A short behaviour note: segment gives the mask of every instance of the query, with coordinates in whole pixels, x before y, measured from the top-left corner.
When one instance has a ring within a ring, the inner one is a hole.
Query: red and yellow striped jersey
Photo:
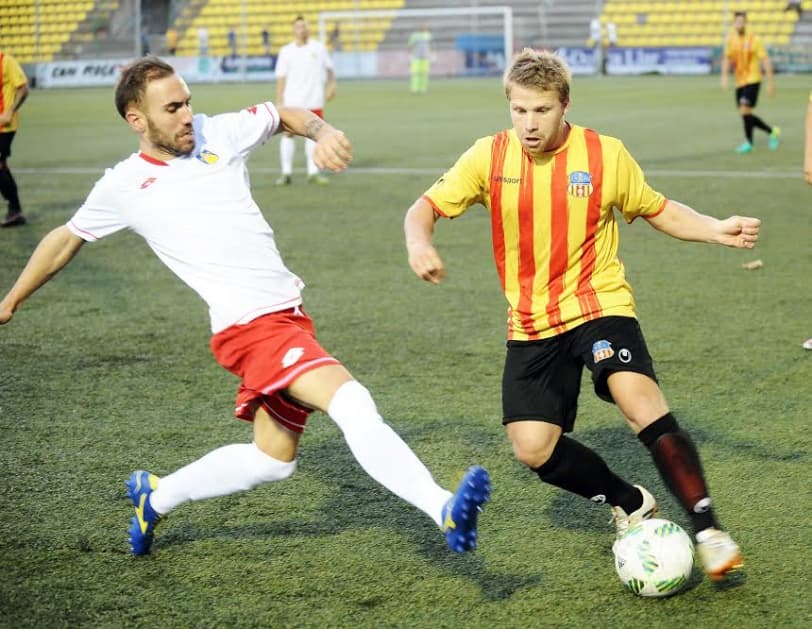
[[[598,134],[593,130],[573,125],[563,146],[535,159],[525,152],[513,128],[478,140],[423,196],[439,214],[453,219],[478,202],[490,210],[494,258],[502,286],[509,305],[508,339],[529,340],[555,336],[590,320],[609,315],[635,316],[634,300],[618,255],[618,228],[613,210],[618,210],[629,223],[638,216],[653,217],[663,210],[666,199],[646,184],[642,170],[618,139]]]
[[[761,82],[762,78],[761,61],[767,57],[767,52],[760,38],[746,30],[744,36],[733,30],[727,37],[724,54],[733,65],[736,83],[736,87]]]
[[[17,61],[11,56],[6,53],[0,52],[0,112],[4,112],[9,108],[13,106],[17,90],[27,83],[27,79],[22,69]],[[19,114],[15,112],[12,117],[11,122],[0,129],[0,132],[9,132],[17,130]]]

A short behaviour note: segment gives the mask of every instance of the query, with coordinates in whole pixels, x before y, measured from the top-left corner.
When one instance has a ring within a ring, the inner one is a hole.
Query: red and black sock
[[[698,452],[690,436],[681,429],[672,414],[668,413],[645,428],[638,434],[638,438],[650,451],[656,466],[667,486],[689,515],[696,532],[712,527],[720,528],[713,511]]]

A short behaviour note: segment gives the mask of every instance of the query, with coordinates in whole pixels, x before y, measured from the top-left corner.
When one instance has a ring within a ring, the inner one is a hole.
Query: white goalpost
[[[408,34],[423,24],[432,34],[432,48],[438,61],[436,65],[438,74],[451,74],[449,58],[455,53],[459,56],[476,52],[477,43],[487,41],[487,46],[493,51],[497,46],[504,62],[513,54],[514,44],[513,9],[508,6],[471,6],[459,7],[416,9],[357,9],[320,12],[318,16],[319,37],[322,42],[332,45],[334,58],[337,62],[337,72],[347,76],[377,77],[398,75],[408,70],[403,64],[407,51]],[[378,46],[381,42],[370,38],[383,36],[393,28],[398,45]],[[464,74],[465,68],[457,70]]]

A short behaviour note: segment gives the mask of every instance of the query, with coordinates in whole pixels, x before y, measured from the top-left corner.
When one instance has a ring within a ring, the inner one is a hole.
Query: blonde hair
[[[503,80],[506,96],[510,99],[510,90],[513,85],[536,89],[542,91],[556,91],[562,104],[568,103],[569,99],[571,76],[570,69],[562,58],[550,51],[527,48],[515,55],[505,72]]]

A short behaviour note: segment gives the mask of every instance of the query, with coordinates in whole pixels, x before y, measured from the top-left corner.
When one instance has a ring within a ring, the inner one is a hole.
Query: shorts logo
[[[196,158],[205,164],[210,165],[216,163],[219,159],[218,155],[206,149],[202,149],[196,156]]]
[[[605,340],[599,340],[593,344],[592,348],[593,358],[595,363],[613,356],[615,352],[612,348],[611,343]]]
[[[598,494],[590,498],[590,499],[593,503],[601,505],[606,503],[606,496],[603,494]]]
[[[291,366],[297,362],[301,358],[304,353],[304,349],[301,347],[295,347],[288,350],[284,356],[282,360],[282,364],[283,368],[287,368]]]
[[[590,196],[593,191],[593,187],[590,173],[583,171],[575,171],[569,174],[569,183],[567,188],[569,195],[580,198]]]
[[[632,359],[632,355],[630,351],[626,348],[621,348],[618,353],[618,357],[621,362],[625,364],[629,363]]]
[[[704,513],[708,511],[711,506],[711,499],[706,497],[697,502],[693,507],[693,511],[696,513]]]

